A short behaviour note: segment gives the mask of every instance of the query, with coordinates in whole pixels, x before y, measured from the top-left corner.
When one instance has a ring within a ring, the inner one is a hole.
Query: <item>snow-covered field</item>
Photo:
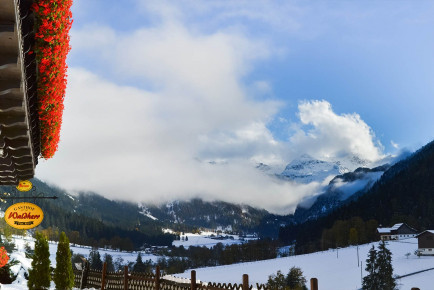
[[[269,275],[274,274],[280,269],[285,275],[292,266],[300,267],[308,281],[314,277],[318,279],[319,289],[324,290],[340,290],[361,289],[361,274],[366,276],[365,267],[365,262],[370,248],[373,244],[377,247],[378,243],[372,243],[359,246],[359,256],[362,263],[362,267],[358,266],[357,251],[357,247],[352,247],[309,254],[255,262],[243,263],[225,266],[201,268],[195,269],[197,273],[197,279],[208,282],[221,282],[242,283],[242,274],[248,274],[250,284],[261,283],[266,283]],[[388,247],[392,252],[394,274],[399,276],[430,268],[434,268],[434,257],[418,257],[413,254],[417,247],[417,241],[415,238],[399,242],[388,242]],[[398,280],[400,289],[410,289],[413,287],[417,287],[421,289],[434,289],[434,270],[426,272]],[[175,275],[181,277],[190,278],[190,270],[184,273]],[[412,253],[408,258],[404,255],[407,253]]]
[[[113,250],[100,248],[98,250],[103,260],[104,254],[109,254],[113,257],[113,261],[120,257],[124,260],[124,263],[135,262],[138,252],[121,252]],[[26,242],[34,249],[34,239],[29,237],[24,238],[18,237],[14,237],[13,241],[16,245],[18,251],[24,251],[24,246]],[[88,246],[77,246],[71,245],[70,248],[74,254],[81,254],[87,259],[92,248]],[[56,259],[57,243],[55,242],[49,241],[50,260],[53,267],[55,267],[56,263]],[[151,254],[147,254],[142,251],[142,260],[145,261],[149,259],[156,263],[159,257]]]
[[[312,277],[318,278],[320,290],[348,290],[361,288],[361,275],[366,275],[364,269],[368,251],[372,245],[378,246],[378,242],[359,246],[359,261],[357,257],[357,247],[352,247],[309,254],[255,262],[243,263],[225,266],[195,269],[197,273],[197,279],[206,282],[222,282],[241,283],[243,273],[249,275],[250,284],[261,283],[266,283],[269,275],[274,274],[280,269],[285,275],[292,266],[300,267],[308,281]],[[392,251],[394,274],[399,276],[434,267],[434,257],[416,257],[413,252],[417,249],[417,240],[413,238],[401,241],[394,241],[388,242],[388,248]],[[27,289],[24,277],[24,271],[31,265],[31,260],[25,258],[24,247],[26,240],[19,238],[14,239],[18,249],[10,257],[20,261],[20,265],[15,265],[13,271],[19,274],[17,280],[11,285],[2,285],[1,289],[10,290],[10,289],[19,290]],[[403,278],[397,281],[400,289],[409,289],[416,287],[423,289],[433,289],[434,270]],[[114,260],[119,257],[123,258],[125,262],[135,261],[138,253],[118,252],[100,249],[101,257],[106,253],[112,254]],[[214,240],[198,235],[188,234],[188,241],[183,241],[188,245],[210,245]],[[74,253],[79,253],[88,256],[90,248],[70,246]],[[55,266],[55,256],[57,244],[50,242],[50,251],[52,266]],[[150,259],[155,262],[159,258],[153,255],[145,254],[142,259]],[[190,270],[174,276],[186,278],[190,278]],[[27,242],[33,247],[33,240],[27,237]],[[412,253],[409,257],[405,257],[407,253]],[[238,241],[234,239],[229,241]]]
[[[25,244],[28,243],[34,249],[34,239],[29,237],[24,238],[22,237],[14,237],[13,240],[17,250],[10,255],[10,258],[21,262],[10,269],[16,274],[18,274],[16,281],[10,285],[1,285],[1,289],[8,289],[20,290],[27,289],[27,281],[24,277],[24,273],[31,265],[31,260],[25,257]],[[138,254],[137,252],[120,252],[112,250],[98,249],[102,259],[106,253],[112,255],[114,262],[119,257],[123,259],[123,263],[126,264],[130,262],[135,262]],[[57,243],[49,241],[49,246],[51,266],[55,268],[56,262]],[[76,254],[80,254],[87,258],[88,258],[91,247],[79,246],[75,246],[71,245],[70,249]],[[142,253],[142,260],[145,261],[149,259],[156,263],[159,257],[154,255]],[[52,283],[52,289],[54,289],[54,283]]]

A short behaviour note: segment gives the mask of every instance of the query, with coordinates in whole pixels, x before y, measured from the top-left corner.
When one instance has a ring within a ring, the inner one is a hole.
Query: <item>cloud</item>
[[[84,68],[74,67],[70,69],[61,140],[59,151],[53,159],[39,164],[36,176],[71,190],[88,190],[97,192],[111,198],[135,201],[158,202],[199,197],[209,200],[221,200],[239,203],[245,203],[285,213],[292,209],[302,197],[312,191],[317,185],[300,185],[280,182],[254,168],[257,161],[277,162],[282,148],[274,139],[266,125],[279,109],[280,103],[272,100],[257,100],[245,93],[257,89],[261,95],[268,87],[267,82],[259,80],[249,88],[241,81],[256,60],[268,57],[269,51],[266,45],[260,41],[256,42],[237,34],[216,33],[209,35],[195,35],[180,24],[165,23],[158,27],[140,28],[130,33],[119,33],[111,28],[95,25],[74,31],[72,38],[75,54],[91,59],[110,74],[105,79]],[[215,160],[225,161],[218,164],[210,164]],[[277,204],[276,199],[285,201]],[[126,85],[131,80],[132,85]]]
[[[330,158],[341,158],[347,156],[356,156],[369,162],[374,162],[384,157],[382,151],[382,145],[377,141],[373,131],[361,118],[357,113],[339,115],[334,112],[330,103],[324,100],[300,101],[298,108],[299,112],[298,114],[300,121],[294,128],[295,133],[290,138],[290,142],[293,147],[293,151],[307,153],[319,159]]]
[[[170,104],[161,100],[166,96],[130,87],[120,86],[109,82],[83,69],[72,68],[69,73],[68,99],[65,105],[64,123],[59,151],[52,160],[41,162],[36,176],[70,190],[91,190],[112,198],[139,202],[142,201],[155,203],[173,200],[200,197],[206,200],[221,200],[238,203],[246,203],[281,213],[289,213],[304,196],[314,193],[320,184],[301,185],[277,180],[254,168],[253,158],[265,158],[267,154],[272,156],[273,146],[279,146],[262,123],[246,119],[247,124],[228,130],[225,125],[215,127],[213,122],[200,119],[201,112],[190,110],[190,114],[196,114],[196,121],[201,125],[191,125],[191,118],[183,119],[172,118],[166,114],[164,110],[175,110]],[[239,105],[237,112],[241,115],[243,110],[250,111],[253,104],[246,102],[243,106]],[[212,164],[208,161],[223,157],[227,162]],[[217,129],[221,130],[220,134],[214,133]],[[206,128],[210,134],[204,134]],[[259,112],[257,117],[263,116]]]
[[[399,147],[399,144],[395,143],[392,139],[390,142],[393,148],[394,147],[396,149],[400,148]]]
[[[98,24],[84,25],[72,34],[73,57],[92,61],[81,66],[71,65],[59,151],[52,160],[39,162],[36,176],[70,190],[93,191],[114,199],[154,203],[198,197],[205,199],[248,204],[278,213],[286,214],[294,210],[299,201],[320,192],[323,185],[315,182],[307,185],[281,181],[256,169],[256,163],[263,162],[270,165],[283,166],[298,154],[308,153],[317,158],[353,154],[372,161],[381,157],[381,148],[375,142],[375,136],[367,124],[356,114],[336,115],[327,101],[306,101],[299,104],[299,122],[291,125],[295,128],[288,142],[277,141],[268,127],[284,104],[272,99],[273,90],[269,81],[258,79],[249,84],[245,80],[257,63],[271,57],[274,49],[266,40],[247,37],[238,30],[224,30],[207,33],[189,29],[183,22],[181,13],[171,6],[161,7],[154,3],[153,9],[165,16],[149,28],[138,26],[136,30],[119,32],[111,27]],[[285,127],[291,118],[281,120]]]

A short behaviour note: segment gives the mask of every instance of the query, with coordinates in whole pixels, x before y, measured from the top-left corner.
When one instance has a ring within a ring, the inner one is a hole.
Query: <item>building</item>
[[[20,180],[25,180],[33,177],[40,152],[40,135],[38,109],[37,82],[37,74],[35,54],[30,54],[34,41],[34,18],[31,12],[31,1],[0,0],[0,129],[0,185],[17,185]]]
[[[418,233],[418,231],[404,223],[399,223],[390,228],[377,228],[377,232],[379,233],[381,240],[387,241],[388,240],[397,240],[402,239],[411,238],[415,237]]]
[[[434,230],[427,230],[423,232],[416,236],[418,239],[418,251],[419,255],[434,255]]]

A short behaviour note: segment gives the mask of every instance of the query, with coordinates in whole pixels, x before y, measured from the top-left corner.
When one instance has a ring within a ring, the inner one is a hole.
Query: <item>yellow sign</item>
[[[5,211],[5,219],[6,223],[13,227],[17,229],[29,229],[33,228],[37,226],[42,222],[43,218],[43,212],[41,208],[34,204],[25,202],[21,202],[23,203],[18,203],[11,206]]]
[[[16,186],[17,190],[18,190],[22,192],[26,192],[32,189],[32,183],[28,180],[23,180],[25,181],[20,181],[18,185]]]

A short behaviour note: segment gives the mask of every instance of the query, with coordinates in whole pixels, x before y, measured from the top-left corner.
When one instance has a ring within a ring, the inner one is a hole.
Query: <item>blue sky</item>
[[[135,198],[155,201],[157,196],[162,199],[201,197],[262,205],[279,212],[291,210],[299,200],[318,191],[321,185],[281,185],[255,172],[251,165],[261,161],[278,169],[305,152],[320,159],[357,155],[374,164],[389,154],[395,154],[404,148],[416,149],[432,140],[434,76],[434,3],[429,1],[101,1],[74,0],[73,8],[72,49],[68,59],[70,74],[61,144],[54,159],[41,164],[36,176],[71,189],[105,192],[110,197],[117,197],[120,190],[135,191],[127,185],[136,180],[142,180],[148,194]],[[274,192],[265,202],[260,195],[264,192]],[[164,181],[169,174],[172,180],[170,187]],[[221,165],[208,168],[209,160]],[[235,192],[242,193],[239,198],[233,198]]]

